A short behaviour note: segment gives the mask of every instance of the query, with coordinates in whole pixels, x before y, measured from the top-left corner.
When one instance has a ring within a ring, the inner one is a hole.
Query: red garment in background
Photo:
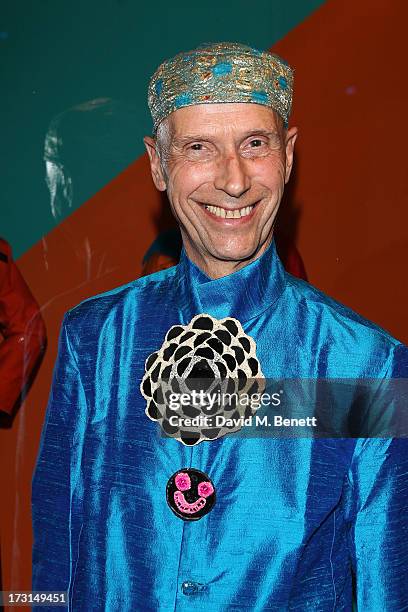
[[[46,330],[38,305],[25,282],[12,258],[11,248],[5,240],[0,239],[0,334],[3,338],[0,342],[0,411],[11,414],[30,383],[46,347]]]
[[[275,234],[275,239],[277,251],[287,272],[300,279],[307,281],[307,275],[303,260],[298,250],[292,241],[281,234]]]

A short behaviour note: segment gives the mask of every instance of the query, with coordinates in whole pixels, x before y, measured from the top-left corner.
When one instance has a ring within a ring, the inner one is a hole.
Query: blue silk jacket
[[[149,611],[299,610],[328,611],[352,610],[352,583],[355,579],[358,609],[366,612],[408,610],[408,520],[406,510],[408,495],[408,441],[401,438],[309,438],[239,437],[230,435],[191,446],[157,435],[159,425],[145,416],[146,401],[138,388],[144,375],[146,358],[160,348],[171,325],[187,325],[196,314],[207,313],[215,318],[232,317],[240,321],[245,333],[255,340],[257,355],[265,378],[367,378],[408,377],[407,348],[373,324],[284,271],[273,244],[259,259],[227,277],[211,280],[183,254],[179,265],[82,302],[65,315],[60,337],[59,351],[33,484],[33,590],[68,591],[68,610],[120,612]],[[183,521],[172,512],[166,501],[166,482],[175,472],[188,466],[208,474],[216,489],[218,500],[210,512],[197,521]]]

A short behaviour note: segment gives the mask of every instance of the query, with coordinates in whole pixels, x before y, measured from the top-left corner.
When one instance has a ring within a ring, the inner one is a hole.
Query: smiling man
[[[216,103],[188,106],[173,113],[159,125],[157,139],[146,137],[145,142],[151,160],[153,179],[158,189],[167,191],[174,215],[179,222],[187,257],[214,279],[232,273],[261,255],[271,243],[273,227],[285,185],[289,178],[293,161],[293,151],[298,129],[284,130],[282,118],[270,108],[259,104],[235,103],[223,104]]]
[[[407,532],[408,451],[406,441],[377,428],[383,407],[380,394],[385,382],[408,377],[407,349],[381,329],[284,271],[275,249],[273,229],[284,188],[291,174],[297,129],[288,127],[293,87],[293,71],[280,57],[235,43],[219,43],[183,53],[161,64],[149,83],[149,101],[155,134],[145,139],[155,186],[166,193],[182,234],[184,248],[178,265],[87,300],[68,312],[64,318],[54,379],[33,484],[33,588],[44,591],[67,591],[68,610],[144,611],[299,610],[351,610],[354,579],[359,610],[401,610],[408,607],[407,550],[402,534]],[[322,387],[314,385],[311,414],[284,403],[287,386],[281,385],[268,395],[271,381],[338,380],[355,381],[338,395],[331,389],[322,408],[334,410],[318,431],[309,432],[319,420]],[[362,402],[359,383],[374,380],[369,404]],[[376,422],[376,437],[350,437],[367,429],[367,422]],[[272,426],[277,413],[284,426],[294,425],[290,436]],[[263,430],[250,420],[259,408]],[[242,401],[244,396],[259,400],[257,407]]]

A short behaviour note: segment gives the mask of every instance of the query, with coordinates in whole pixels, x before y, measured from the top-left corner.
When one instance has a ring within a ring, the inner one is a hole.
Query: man
[[[351,610],[354,573],[359,610],[402,610],[408,606],[407,551],[403,535],[408,529],[404,512],[408,488],[408,455],[406,441],[390,437],[330,439],[313,435],[276,436],[239,422],[252,416],[252,405],[209,403],[209,394],[197,399],[201,382],[240,384],[238,389],[268,388],[267,380],[336,379],[379,381],[407,375],[407,349],[378,327],[285,272],[275,250],[272,230],[283,192],[291,172],[297,128],[288,126],[293,86],[292,69],[277,56],[235,43],[218,43],[181,54],[161,65],[151,79],[148,96],[156,136],[145,138],[154,184],[167,194],[182,234],[184,248],[179,265],[83,302],[65,315],[52,389],[33,486],[34,557],[34,590],[68,590],[69,610]],[[357,398],[346,395],[335,416],[350,419]],[[190,389],[185,406],[177,389]],[[221,420],[233,411],[231,423]],[[272,399],[281,401],[280,388]],[[273,415],[273,401],[265,411]]]

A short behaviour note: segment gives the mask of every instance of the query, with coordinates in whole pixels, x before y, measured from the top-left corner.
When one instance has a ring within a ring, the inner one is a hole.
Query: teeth
[[[209,205],[205,205],[206,209],[213,214],[219,217],[226,218],[233,218],[238,219],[245,216],[249,215],[254,207],[253,205],[241,209],[231,210],[227,210],[220,207],[213,206]]]

